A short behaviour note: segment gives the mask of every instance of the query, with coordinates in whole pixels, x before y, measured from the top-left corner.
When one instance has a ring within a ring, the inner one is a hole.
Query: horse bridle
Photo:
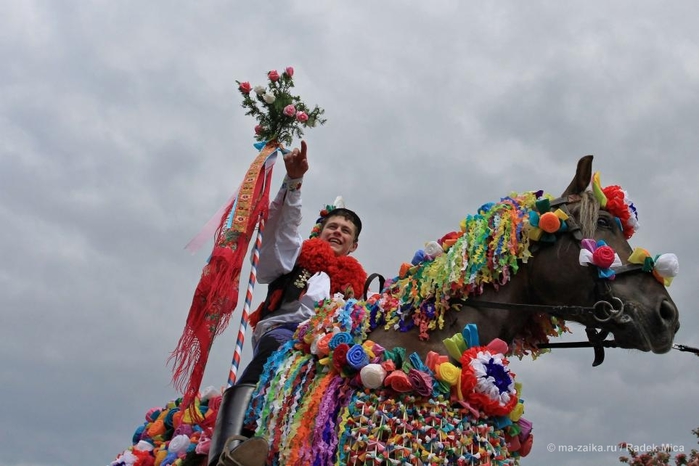
[[[513,310],[537,312],[543,312],[559,318],[572,320],[576,317],[592,314],[593,318],[600,324],[613,320],[620,323],[627,323],[632,319],[625,311],[625,303],[613,294],[609,281],[597,278],[595,293],[597,300],[593,306],[548,305],[540,304],[503,303],[473,299],[454,298],[450,301],[450,305],[461,306],[465,305],[476,308]],[[594,358],[592,366],[596,367],[604,362],[605,354],[604,349],[619,347],[618,343],[614,340],[606,340],[611,332],[598,325],[587,325],[585,329],[589,341],[538,344],[541,349],[591,347],[594,351]],[[560,208],[568,217],[566,221],[567,227],[566,233],[571,234],[580,248],[583,237],[582,229],[568,209],[568,203],[581,202],[581,195],[572,194],[550,201],[550,208]],[[616,275],[642,271],[643,267],[639,264],[627,264],[613,269]],[[380,289],[383,290],[385,279],[379,274],[373,273],[367,280],[364,290],[364,298],[366,299],[370,284],[374,279],[379,278]],[[672,349],[690,352],[699,355],[699,350],[688,346],[675,344]],[[536,243],[529,249],[533,252],[540,247],[540,243]]]
[[[560,318],[567,319],[589,314],[600,324],[613,320],[622,323],[627,323],[631,320],[631,316],[625,312],[625,303],[613,294],[609,280],[597,278],[595,292],[597,300],[592,307],[580,306],[541,305],[503,303],[475,300],[469,301],[468,305],[477,308],[493,308],[543,312]],[[569,348],[592,347],[594,351],[593,367],[600,365],[604,360],[605,354],[604,349],[620,347],[615,340],[606,340],[611,331],[595,325],[587,325],[585,329],[589,341],[541,344],[537,346],[542,349],[555,348]],[[568,217],[566,221],[568,227],[566,232],[572,235],[580,248],[583,237],[582,229],[568,209],[568,203],[581,202],[581,195],[572,194],[567,196],[558,198],[550,202],[550,208],[560,208]],[[626,264],[612,269],[618,275],[643,271],[643,266],[639,264]],[[699,356],[699,349],[694,348],[683,345],[675,344],[672,348],[680,351],[691,352]],[[538,242],[531,247],[533,253],[539,246]]]

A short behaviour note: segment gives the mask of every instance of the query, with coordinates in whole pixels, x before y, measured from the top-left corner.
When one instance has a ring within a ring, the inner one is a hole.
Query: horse
[[[592,155],[580,158],[574,177],[562,195],[555,199],[540,192],[508,196],[499,202],[483,205],[476,216],[469,216],[458,230],[430,243],[377,294],[366,300],[336,298],[319,304],[314,319],[300,326],[295,338],[270,358],[245,416],[249,427],[270,440],[269,464],[517,464],[532,446],[531,424],[523,418],[518,386],[507,366],[507,356],[539,355],[549,338],[568,330],[563,319],[571,319],[585,326],[592,345],[598,349],[609,332],[614,335],[616,346],[658,353],[669,352],[679,326],[678,311],[664,285],[676,270],[660,275],[648,253],[634,251],[627,242],[635,226],[635,207],[619,187],[588,189],[592,175]]]
[[[531,423],[522,416],[521,385],[509,370],[508,357],[537,356],[546,350],[550,338],[567,331],[566,319],[583,325],[596,353],[595,365],[601,363],[599,352],[606,345],[657,353],[669,352],[680,323],[677,308],[665,288],[677,270],[672,257],[652,256],[646,251],[631,248],[627,241],[634,232],[636,209],[619,186],[601,188],[597,175],[592,175],[592,155],[579,160],[574,178],[558,198],[536,191],[511,195],[484,205],[455,230],[428,244],[374,295],[360,299],[339,296],[317,304],[315,317],[299,326],[294,338],[269,358],[246,413],[246,427],[269,441],[268,465],[358,465],[400,464],[515,465],[529,452],[532,444]],[[174,432],[194,432],[199,446],[187,456],[194,465],[212,428],[220,398],[210,393],[195,402],[204,420],[199,427],[195,418],[179,412],[176,401],[151,415],[152,419],[133,438],[142,441],[157,419],[170,423]],[[134,447],[133,452],[143,456],[148,454]],[[613,342],[604,338],[613,333]]]

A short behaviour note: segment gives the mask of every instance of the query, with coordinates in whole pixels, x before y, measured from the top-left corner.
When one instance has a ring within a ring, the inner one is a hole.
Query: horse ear
[[[583,157],[578,161],[576,173],[569,185],[561,196],[562,198],[572,194],[579,194],[585,191],[590,183],[592,175],[592,167],[593,155],[588,155]]]

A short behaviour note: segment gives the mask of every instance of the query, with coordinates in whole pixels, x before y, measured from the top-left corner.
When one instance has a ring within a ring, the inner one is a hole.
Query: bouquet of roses
[[[276,140],[281,143],[291,145],[293,137],[303,137],[303,128],[314,127],[318,124],[323,124],[327,121],[321,117],[325,111],[317,106],[312,109],[302,102],[299,96],[292,95],[289,90],[294,87],[293,78],[294,71],[293,67],[287,67],[280,75],[277,70],[270,70],[267,75],[268,80],[267,87],[259,85],[253,88],[249,82],[237,82],[239,91],[243,94],[243,101],[242,106],[247,109],[246,115],[252,115],[257,119],[258,123],[255,127],[256,140],[261,141],[267,141]]]

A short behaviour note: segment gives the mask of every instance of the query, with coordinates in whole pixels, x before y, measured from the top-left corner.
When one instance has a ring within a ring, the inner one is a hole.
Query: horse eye
[[[603,228],[609,228],[611,227],[611,223],[610,222],[607,218],[601,217],[599,217],[597,221],[597,226]]]

